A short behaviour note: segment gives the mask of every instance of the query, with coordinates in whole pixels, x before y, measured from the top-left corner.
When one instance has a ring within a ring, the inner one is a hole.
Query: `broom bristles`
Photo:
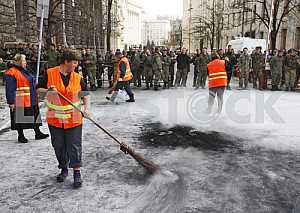
[[[151,161],[147,160],[141,155],[137,153],[131,148],[126,144],[124,143],[123,142],[120,146],[120,150],[127,154],[131,155],[135,160],[147,170],[152,173],[153,173],[157,172],[160,168],[159,166]]]

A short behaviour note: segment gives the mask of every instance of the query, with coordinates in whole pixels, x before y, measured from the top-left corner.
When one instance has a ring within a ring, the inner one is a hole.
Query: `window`
[[[297,27],[296,30],[295,43],[295,47],[296,49],[300,49],[300,27]]]
[[[286,43],[287,33],[287,29],[282,29],[281,32],[281,49],[286,49]]]
[[[264,39],[264,32],[262,30],[260,33],[260,39]]]

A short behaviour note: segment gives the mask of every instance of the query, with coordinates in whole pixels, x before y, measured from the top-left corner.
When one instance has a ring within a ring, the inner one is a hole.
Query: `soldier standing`
[[[207,74],[207,66],[210,60],[210,59],[207,53],[207,49],[205,48],[204,47],[201,51],[201,52],[197,58],[196,56],[194,63],[197,68],[198,72],[197,75],[196,89],[197,89],[201,86],[202,89],[204,89],[206,84]]]
[[[96,79],[97,63],[97,59],[96,56],[92,53],[90,49],[87,49],[86,56],[85,60],[86,58],[85,64],[86,62],[86,68],[88,73],[90,86],[90,90],[94,91],[98,89],[97,88],[95,85]]]
[[[248,54],[248,48],[244,48],[243,51],[243,52],[239,58],[238,62],[239,70],[240,70],[239,75],[239,87],[240,89],[245,88],[245,90],[248,86],[249,76],[249,74],[251,67],[252,61],[251,63],[251,58]]]
[[[141,58],[140,60],[141,56],[140,53],[135,49],[134,56],[133,54],[132,67],[132,73],[134,77],[133,82],[134,80],[134,86],[141,87],[141,77],[140,68]]]
[[[285,58],[284,61],[284,67],[285,79],[286,91],[295,91],[296,72],[297,69],[300,65],[300,59],[298,55],[297,57],[297,53],[294,49],[290,49],[288,52],[288,54]]]
[[[187,54],[186,48],[182,48],[182,49],[181,53],[177,56],[176,60],[177,62],[177,70],[176,74],[175,87],[181,86],[186,87],[186,83],[188,72],[188,68],[190,64],[190,58]]]
[[[169,69],[170,71],[171,60],[170,56],[167,55],[167,50],[165,49],[163,50],[162,59],[162,79],[164,83],[163,89],[164,87],[164,90],[167,86],[168,88],[170,87],[169,80]]]
[[[160,52],[158,46],[157,48],[156,46],[155,51],[153,59],[153,66],[154,82],[154,90],[156,90],[157,92],[158,88],[159,80],[161,79],[162,69],[162,64]]]
[[[230,82],[232,77],[232,73],[234,72],[235,67],[237,63],[237,61],[236,57],[234,53],[234,50],[230,47],[228,47],[228,52],[226,53],[226,57],[224,58],[228,58],[230,68],[229,69],[227,72],[227,89],[231,89],[230,86]]]
[[[175,70],[176,56],[174,52],[172,51],[171,50],[169,54],[168,54],[171,60],[171,63],[169,69],[170,80],[169,84],[171,88],[172,87],[174,86],[174,80]]]
[[[105,62],[108,68],[108,75],[109,87],[110,89],[113,85],[113,81],[114,67],[113,56],[114,56],[111,50],[109,52],[108,50],[105,56]]]
[[[200,53],[199,49],[196,49],[196,54],[193,56],[192,61],[192,62],[194,66],[194,72],[193,83],[193,87],[196,87],[197,83],[197,81],[199,70],[199,66],[197,66],[196,61],[198,57],[199,59]]]
[[[270,61],[270,65],[272,77],[272,91],[276,91],[280,89],[279,88],[282,78],[283,62],[284,58],[283,55],[283,51],[281,50],[279,50],[276,56],[273,56]]]
[[[58,63],[59,58],[59,54],[58,53],[55,49],[55,45],[54,44],[50,44],[49,49],[47,52],[46,57],[46,59],[48,63],[48,68],[51,68],[56,66],[60,63]]]
[[[254,53],[252,55],[252,64],[253,72],[252,70],[253,76],[253,88],[257,88],[257,79],[259,82],[259,89],[262,90],[264,86],[264,79],[266,74],[265,73],[265,69],[264,71],[265,65],[265,60],[264,56],[261,51],[261,47],[256,47],[256,49]]]
[[[147,49],[146,51],[146,55],[145,55],[143,64],[144,66],[144,74],[146,82],[146,89],[151,89],[149,88],[153,86],[152,82],[153,80],[153,68],[152,70],[153,62],[153,57],[150,52],[151,51]]]

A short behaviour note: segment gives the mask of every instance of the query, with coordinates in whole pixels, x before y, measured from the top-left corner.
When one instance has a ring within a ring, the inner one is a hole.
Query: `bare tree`
[[[281,26],[285,19],[291,12],[295,12],[296,8],[300,8],[300,2],[297,0],[272,0],[274,1],[268,0],[245,0],[241,1],[235,1],[231,7],[235,9],[239,9],[243,11],[243,13],[249,11],[253,13],[253,18],[249,20],[250,22],[259,21],[268,29],[271,28],[271,49],[274,50],[276,46],[277,37]],[[262,13],[256,10],[257,5],[261,6],[262,10]],[[271,11],[272,6],[270,2],[273,2],[274,9]],[[243,22],[242,25],[246,23]],[[272,22],[270,26],[271,20]]]
[[[198,39],[206,39],[209,41],[210,45],[210,49],[213,50],[216,45],[219,50],[221,44],[222,36],[223,24],[224,2],[224,0],[219,1],[217,0],[212,0],[211,4],[206,5],[206,9],[207,9],[209,15],[205,14],[199,14],[198,16],[194,16],[193,21],[195,23],[195,27],[193,28],[193,32],[194,34],[198,34]]]
[[[113,0],[106,0],[108,1],[107,4],[107,27],[106,25],[107,35],[106,39],[107,41],[107,50],[109,51],[111,48],[111,39],[112,23],[112,6]]]

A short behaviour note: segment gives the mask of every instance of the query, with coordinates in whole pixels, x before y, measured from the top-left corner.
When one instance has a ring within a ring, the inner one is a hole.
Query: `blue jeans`
[[[59,128],[49,125],[49,129],[51,137],[51,142],[54,149],[57,160],[59,164],[57,167],[61,169],[70,167],[71,168],[76,168],[81,167],[82,151],[82,125],[78,126],[68,129]]]

